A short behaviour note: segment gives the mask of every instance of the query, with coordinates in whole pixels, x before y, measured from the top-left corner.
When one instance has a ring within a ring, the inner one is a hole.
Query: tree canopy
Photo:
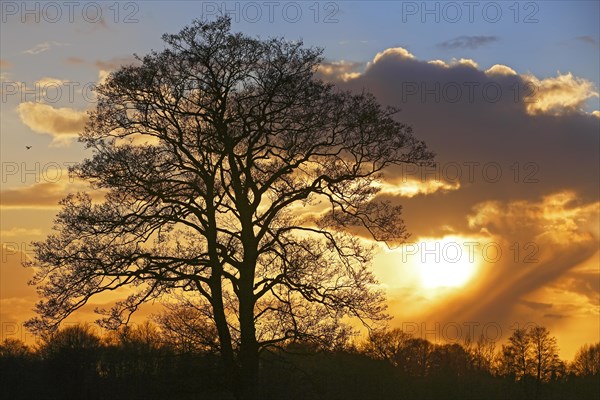
[[[164,34],[165,49],[138,58],[138,63],[120,68],[97,88],[98,102],[80,139],[94,154],[71,169],[73,174],[104,194],[103,201],[94,201],[89,193],[74,193],[63,199],[53,232],[45,241],[35,243],[36,284],[43,299],[36,307],[40,317],[28,322],[32,329],[51,329],[99,293],[127,288],[130,295],[110,310],[101,310],[105,326],[118,327],[144,302],[178,293],[192,294],[214,322],[218,334],[220,351],[233,379],[241,378],[241,393],[252,393],[258,370],[258,351],[294,339],[328,340],[340,332],[342,317],[354,317],[364,322],[385,318],[383,296],[369,267],[373,242],[399,243],[408,236],[398,206],[378,199],[379,181],[388,167],[404,163],[429,164],[433,157],[424,144],[413,136],[411,128],[395,119],[396,109],[382,107],[371,94],[343,92],[313,76],[321,60],[322,50],[304,47],[302,42],[274,38],[263,40],[232,32],[229,18],[223,17],[213,22],[196,21],[176,34]]]

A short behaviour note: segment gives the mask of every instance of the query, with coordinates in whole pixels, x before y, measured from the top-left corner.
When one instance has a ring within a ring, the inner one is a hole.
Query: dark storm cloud
[[[462,60],[450,65],[440,61],[428,62],[418,60],[400,50],[381,52],[358,78],[337,82],[338,87],[360,92],[365,89],[375,94],[381,103],[401,108],[398,119],[411,125],[418,137],[437,153],[437,167],[425,170],[409,167],[397,168],[387,175],[394,181],[417,178],[424,182],[432,179],[460,183],[460,189],[407,198],[387,195],[404,206],[404,218],[413,237],[442,237],[449,225],[457,234],[474,235],[484,232],[492,240],[502,240],[506,257],[503,261],[484,267],[473,283],[458,295],[430,313],[426,318],[466,321],[509,321],[523,305],[542,320],[548,312],[542,307],[536,308],[529,295],[562,279],[579,264],[589,259],[597,250],[597,240],[582,221],[597,221],[599,158],[598,117],[580,111],[585,100],[595,95],[591,84],[568,74],[542,80],[517,74],[508,67],[498,66],[482,72],[471,60]],[[521,246],[531,242],[539,246],[540,258],[535,264],[511,263],[509,247],[516,242]],[[568,291],[589,292],[589,288],[579,282],[569,285]],[[563,226],[561,221],[568,221],[571,225]],[[575,240],[580,231],[586,234]]]
[[[577,105],[555,106],[558,115],[539,112],[532,115],[529,109],[533,107],[541,108],[547,99],[528,96],[543,92],[542,85],[518,75],[487,73],[466,64],[443,66],[391,54],[371,64],[359,78],[337,83],[339,87],[360,91],[364,88],[374,93],[382,103],[400,108],[398,119],[413,126],[416,135],[425,141],[437,155],[438,165],[432,169],[418,170],[412,167],[399,168],[395,172],[404,178],[435,179],[461,182],[461,189],[439,197],[445,203],[445,207],[459,208],[461,216],[477,201],[521,198],[533,200],[547,194],[568,189],[576,191],[582,199],[593,200],[597,197],[598,153],[598,117],[578,112]],[[561,86],[568,89],[568,84],[552,83],[555,88],[552,98],[560,97]],[[406,205],[425,201],[423,196],[405,200]]]

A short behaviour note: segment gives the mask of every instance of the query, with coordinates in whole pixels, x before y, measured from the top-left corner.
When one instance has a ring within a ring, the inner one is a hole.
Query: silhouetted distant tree
[[[36,306],[41,318],[28,322],[31,329],[51,329],[97,294],[127,286],[136,292],[109,311],[104,323],[116,328],[142,303],[177,291],[194,292],[209,306],[219,338],[221,355],[237,397],[256,398],[260,349],[294,339],[327,341],[341,326],[342,317],[351,316],[365,323],[383,318],[383,297],[369,268],[372,252],[356,234],[368,234],[377,241],[400,242],[407,237],[399,207],[377,199],[378,181],[387,167],[404,163],[430,164],[432,156],[406,125],[394,120],[395,110],[381,107],[372,95],[344,93],[313,77],[320,60],[321,49],[304,48],[302,43],[276,39],[262,40],[230,32],[230,19],[224,17],[210,23],[197,21],[177,34],[163,36],[167,48],[139,59],[140,65],[122,67],[97,88],[98,102],[80,139],[93,151],[93,157],[72,168],[73,174],[107,193],[103,202],[94,202],[88,193],[71,194],[62,201],[53,234],[35,245],[35,266],[39,268],[35,281],[44,299]],[[239,332],[239,351],[235,351],[235,332]]]
[[[472,360],[469,353],[459,343],[448,344],[438,345],[434,347],[429,357],[430,359],[430,374],[436,376],[450,377],[454,378],[467,376],[473,369]]]
[[[390,330],[384,329],[371,331],[361,349],[364,353],[375,359],[379,359],[387,361],[392,365],[397,366],[403,362],[404,354],[406,350],[408,340],[413,336],[397,328]]]
[[[539,382],[546,382],[564,376],[565,372],[565,365],[559,358],[556,338],[550,335],[548,329],[542,326],[531,327],[528,333],[532,348],[532,365],[536,380]]]
[[[95,334],[89,325],[72,325],[57,331],[45,337],[40,346],[39,353],[46,368],[46,373],[50,380],[47,384],[51,385],[50,390],[56,390],[60,398],[71,399],[92,398],[91,394],[96,383],[97,374],[96,373],[100,358],[101,341],[99,336]]]
[[[483,371],[490,374],[495,372],[496,348],[496,343],[493,341],[487,338],[482,334],[476,342],[474,343],[469,340],[465,344],[465,348],[471,355],[473,366],[476,370]]]
[[[39,361],[33,352],[23,341],[13,338],[6,338],[0,345],[0,398],[5,399],[24,398],[33,395],[31,391],[32,382],[37,378],[36,374],[35,365]]]
[[[509,343],[502,347],[501,362],[501,373],[513,377],[519,381],[529,377],[534,378],[536,382],[546,382],[563,377],[566,373],[566,366],[559,358],[556,340],[544,326],[535,326],[528,328],[520,328],[515,330],[509,339]]]
[[[201,308],[192,303],[186,301],[178,303],[170,303],[164,305],[166,310],[154,316],[154,320],[159,324],[162,332],[162,338],[167,344],[180,353],[218,353],[220,349],[217,330],[213,323],[210,311],[205,307]]]
[[[151,377],[159,377],[163,371],[166,361],[170,354],[169,350],[165,345],[160,332],[156,325],[146,320],[144,323],[123,327],[115,333],[116,339],[116,345],[120,362],[114,364],[120,369],[118,375],[125,377],[134,377],[141,382],[146,381],[151,381]]]
[[[361,350],[372,358],[387,361],[404,373],[409,376],[418,377],[424,377],[428,375],[431,364],[431,353],[435,346],[427,340],[420,338],[416,338],[411,335],[406,333],[399,329],[395,329],[389,330],[383,329],[372,331],[369,335],[366,341],[362,346]]]
[[[570,367],[575,374],[581,376],[596,376],[600,375],[600,342],[592,345],[585,344],[578,350]]]
[[[31,356],[32,353],[30,348],[21,340],[12,338],[6,338],[0,345],[0,358],[25,358]]]
[[[433,347],[433,344],[427,340],[422,338],[412,338],[408,340],[404,349],[400,356],[400,360],[398,363],[401,369],[410,376],[417,377],[424,377],[428,375],[431,360],[430,358]]]
[[[89,325],[81,325],[71,325],[45,336],[40,346],[40,352],[43,358],[50,359],[71,354],[82,354],[85,352],[95,352],[100,346],[101,342],[100,338],[92,329]]]
[[[532,354],[533,350],[529,336],[526,328],[517,328],[509,338],[508,343],[502,347],[501,370],[502,374],[512,376],[516,380],[521,380],[532,373]]]

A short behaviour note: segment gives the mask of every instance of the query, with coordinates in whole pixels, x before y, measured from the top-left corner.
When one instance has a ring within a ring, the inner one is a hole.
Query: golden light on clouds
[[[481,203],[474,207],[475,213],[468,217],[469,227],[485,230],[489,228],[505,232],[510,232],[515,235],[520,234],[514,227],[519,227],[521,235],[528,233],[531,239],[559,244],[587,241],[597,239],[599,230],[598,221],[600,202],[578,205],[576,192],[571,191],[564,191],[545,196],[539,202],[515,201],[506,204],[496,201],[489,201]]]
[[[68,144],[77,138],[78,133],[82,131],[88,119],[86,112],[66,107],[56,108],[52,106],[45,104],[33,102],[22,102],[17,107],[17,111],[21,121],[25,125],[35,132],[52,135],[52,145],[59,146]]]
[[[380,184],[381,194],[385,194],[411,198],[418,195],[423,195],[432,194],[439,191],[444,192],[457,190],[461,187],[459,182],[448,182],[440,180],[430,179],[432,180],[423,180],[407,178],[398,183],[392,183],[384,182]]]
[[[519,73],[509,66],[504,64],[495,64],[486,69],[480,69],[479,65],[475,60],[467,58],[453,58],[448,61],[437,59],[421,62],[413,54],[403,47],[392,47],[377,53],[372,61],[363,64],[346,61],[330,62],[319,67],[319,71],[324,78],[347,82],[368,75],[367,71],[376,64],[386,60],[395,61],[400,64],[415,62],[430,65],[439,69],[467,67],[483,72],[487,77],[501,80],[512,77],[518,80],[506,89],[519,101],[529,115],[545,114],[550,115],[559,115],[576,112],[583,112],[585,104],[588,100],[599,97],[598,90],[590,80],[575,76],[571,73],[562,74],[558,72],[556,77],[539,78],[530,73]],[[590,111],[591,115],[600,116],[600,111]],[[498,86],[498,82],[487,82]],[[516,87],[518,83],[518,93]]]
[[[66,197],[69,193],[84,192],[88,192],[94,200],[102,201],[105,193],[101,190],[91,190],[88,183],[77,179],[72,179],[66,174],[61,175],[54,175],[60,178],[51,182],[45,181],[26,186],[4,189],[0,192],[2,200],[0,204],[0,209],[6,210],[10,209],[14,210],[25,209],[59,209],[59,201]],[[15,228],[6,232],[18,233],[20,228]]]
[[[334,77],[341,80],[346,81],[359,77],[361,73],[355,70],[360,66],[360,64],[343,60],[339,61],[335,61],[327,63],[323,63],[318,66],[318,73],[319,73],[327,77]]]
[[[479,68],[479,65],[474,60],[470,59],[461,58],[457,60],[455,59],[452,60],[451,65],[457,65],[468,66],[475,69]]]
[[[471,213],[465,216],[466,226],[438,226],[434,232],[451,232],[416,236],[397,249],[383,250],[376,258],[376,271],[388,294],[391,314],[396,316],[393,325],[398,326],[407,321],[435,323],[474,321],[497,324],[503,328],[502,341],[507,338],[510,327],[517,322],[535,321],[548,327],[562,336],[572,338],[571,342],[565,340],[560,352],[566,357],[572,357],[578,345],[594,336],[592,331],[570,332],[571,326],[597,327],[599,307],[598,237],[600,201],[584,202],[574,190],[564,190],[541,196],[537,199],[504,201],[500,200],[483,201],[474,206]]]
[[[588,99],[600,96],[593,83],[585,79],[573,76],[572,73],[563,74],[559,74],[555,77],[540,79],[532,75],[528,75],[524,76],[527,82],[531,82],[533,90],[529,99],[526,103],[527,112],[533,115],[543,113],[557,115],[570,111],[578,111]]]
[[[511,68],[505,65],[500,64],[496,64],[491,67],[485,71],[486,74],[491,75],[517,75],[517,72]]]
[[[384,58],[389,56],[398,57],[406,59],[415,59],[415,56],[406,49],[401,47],[397,47],[393,48],[389,48],[377,53],[373,59],[373,65],[379,61]]]

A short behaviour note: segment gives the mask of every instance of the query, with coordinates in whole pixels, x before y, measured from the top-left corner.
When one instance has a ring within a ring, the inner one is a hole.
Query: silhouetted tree
[[[0,398],[4,399],[23,398],[32,395],[31,391],[31,381],[35,379],[32,375],[36,373],[34,367],[36,362],[38,361],[33,352],[24,342],[18,339],[10,338],[6,338],[0,345]]]
[[[392,365],[397,366],[402,363],[408,340],[413,336],[397,328],[390,330],[384,329],[371,331],[361,349],[364,353],[375,359],[379,359],[387,361]]]
[[[12,338],[6,338],[0,345],[0,358],[25,358],[30,357],[32,353],[30,348],[21,340]]]
[[[547,328],[540,326],[536,326],[529,329],[528,335],[532,346],[532,365],[536,380],[539,382],[546,382],[557,378],[564,375],[565,370],[564,363],[559,359],[558,350],[555,337],[551,336]]]
[[[100,337],[93,332],[92,328],[88,325],[79,325],[68,326],[45,337],[40,348],[40,352],[43,358],[49,359],[68,354],[73,354],[82,353],[88,351],[93,352],[100,347]]]
[[[43,360],[50,380],[50,390],[55,390],[61,398],[70,399],[90,398],[97,376],[96,371],[99,364],[101,343],[100,337],[94,333],[89,325],[72,325],[59,330],[44,338],[40,346],[39,353]]]
[[[431,352],[433,348],[433,344],[427,340],[422,338],[410,338],[407,342],[399,358],[398,364],[403,371],[409,375],[415,377],[424,377],[428,374],[430,366],[430,361]]]
[[[117,357],[112,367],[117,369],[117,376],[126,380],[133,386],[149,385],[156,387],[168,373],[170,365],[171,355],[170,349],[166,347],[162,338],[161,333],[155,324],[148,321],[143,323],[124,327],[116,332],[116,343]]]
[[[41,318],[28,322],[31,329],[51,329],[97,294],[127,286],[138,290],[107,313],[104,323],[115,328],[144,302],[177,291],[196,292],[209,307],[217,330],[222,358],[238,397],[256,398],[260,349],[294,339],[327,340],[345,315],[367,322],[383,318],[383,297],[369,268],[371,251],[355,233],[368,234],[378,241],[400,242],[407,237],[399,207],[377,199],[378,181],[387,167],[404,163],[429,164],[432,158],[424,143],[414,138],[409,127],[393,119],[397,110],[382,108],[372,95],[342,92],[312,77],[321,59],[321,50],[303,47],[302,43],[277,39],[261,40],[230,32],[230,20],[223,17],[212,23],[195,22],[177,34],[163,36],[167,48],[139,59],[140,65],[125,66],[110,75],[105,84],[98,87],[98,102],[80,139],[93,151],[93,157],[72,168],[73,174],[107,193],[103,202],[95,203],[88,193],[71,194],[62,201],[53,234],[35,245],[35,266],[39,268],[35,281],[44,299],[36,306]],[[234,353],[235,333],[239,331],[239,351]],[[315,206],[318,212],[302,213],[305,206]]]
[[[508,343],[502,346],[501,373],[511,376],[516,380],[521,380],[532,373],[532,348],[530,339],[526,328],[517,328],[509,338]]]
[[[470,343],[465,346],[471,355],[473,361],[473,365],[475,369],[489,373],[495,373],[495,367],[494,363],[496,358],[496,346],[495,342],[488,339],[482,334],[475,343]]]
[[[153,317],[161,328],[163,341],[180,353],[219,353],[219,345],[218,334],[213,322],[210,311],[205,308],[200,308],[193,304],[188,302],[164,304],[166,310]]]
[[[456,343],[451,344],[437,345],[433,349],[430,355],[430,374],[439,376],[456,378],[457,377],[464,377],[469,374],[473,368],[470,355],[460,344]]]
[[[540,326],[535,326],[528,328],[520,328],[515,330],[509,339],[509,344],[502,346],[501,365],[501,373],[513,377],[518,381],[524,380],[528,377],[533,377],[537,383],[546,382],[566,376],[566,366],[560,359],[558,355],[558,350],[555,337],[551,336],[547,328]]]
[[[596,376],[600,374],[600,342],[592,345],[585,344],[578,350],[571,365],[571,369],[576,375],[583,376]]]

